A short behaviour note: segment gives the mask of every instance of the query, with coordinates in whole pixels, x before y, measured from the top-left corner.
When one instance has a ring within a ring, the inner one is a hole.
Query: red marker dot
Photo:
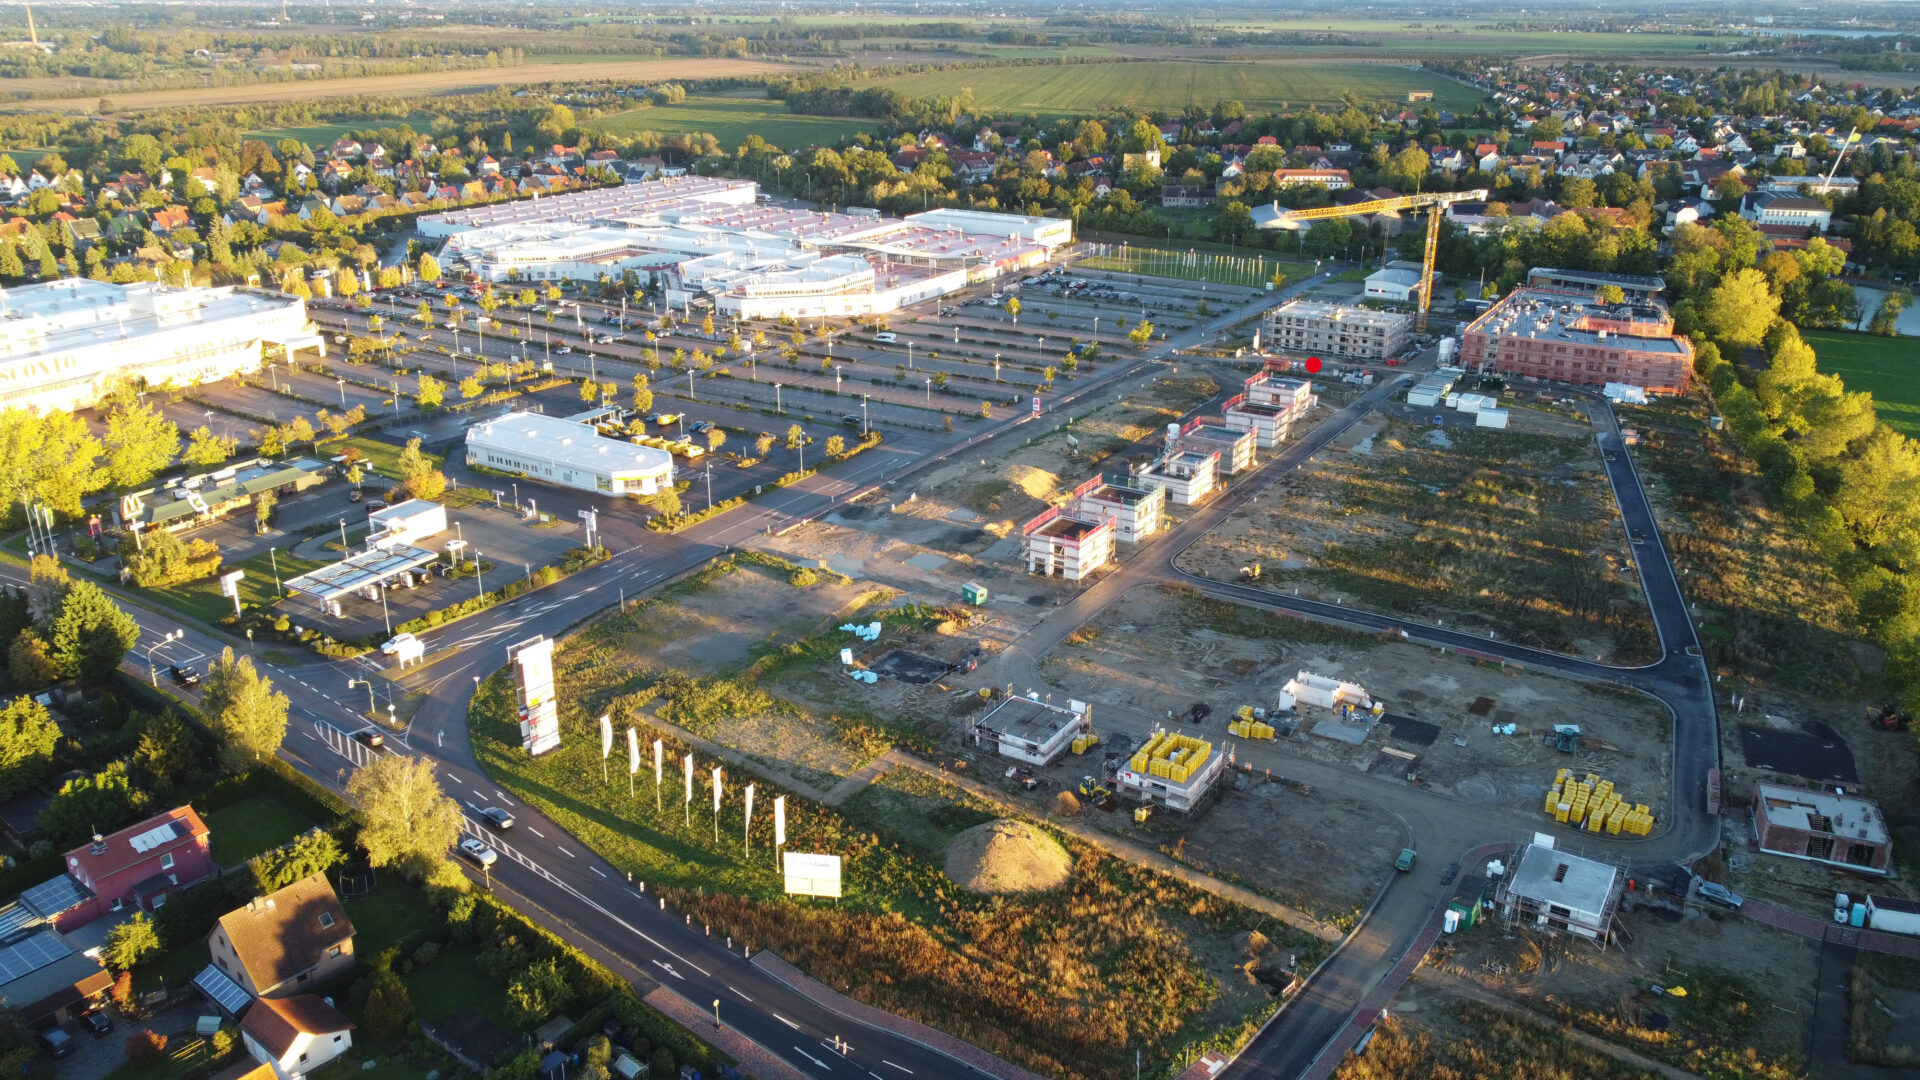
[[[1310,373],[1318,373],[1322,367],[1322,361],[1317,357],[1309,357],[1306,362],[1306,370]]]

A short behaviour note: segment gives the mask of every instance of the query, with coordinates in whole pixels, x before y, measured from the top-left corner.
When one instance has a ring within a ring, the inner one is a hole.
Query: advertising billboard
[[[560,739],[553,678],[553,640],[539,636],[508,647],[508,658],[515,675],[516,696],[523,746],[533,756],[559,746]]]
[[[838,898],[842,895],[841,880],[841,857],[834,855],[786,852],[783,855],[785,890],[789,895],[812,895]]]

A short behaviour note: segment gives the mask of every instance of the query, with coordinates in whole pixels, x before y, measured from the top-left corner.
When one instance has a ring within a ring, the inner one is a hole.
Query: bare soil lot
[[[1351,434],[1232,517],[1183,558],[1188,569],[1223,578],[1257,562],[1268,587],[1483,631],[1527,645],[1624,664],[1654,659],[1658,646],[1596,447],[1590,439],[1467,428],[1420,428],[1403,421],[1389,421],[1368,431]]]
[[[1213,707],[1199,734],[1220,739],[1227,715],[1242,704],[1271,707],[1282,684],[1303,670],[1359,683],[1394,716],[1417,722],[1412,725],[1377,724],[1356,745],[1310,733],[1331,711],[1301,707],[1298,733],[1272,743],[1235,740],[1242,760],[1285,776],[1289,761],[1306,759],[1366,772],[1383,782],[1414,783],[1477,805],[1515,808],[1544,829],[1555,824],[1538,811],[1559,767],[1606,776],[1635,801],[1650,803],[1658,819],[1670,801],[1670,720],[1665,709],[1652,700],[1543,675],[1500,668],[1406,643],[1389,643],[1201,598],[1182,589],[1147,587],[1132,591],[1043,659],[1041,672],[1054,684],[1096,705],[1103,729],[1125,723],[1134,735],[1199,701]],[[1578,724],[1593,745],[1562,753],[1541,739],[1556,724]],[[1516,725],[1513,736],[1492,734],[1494,725]]]

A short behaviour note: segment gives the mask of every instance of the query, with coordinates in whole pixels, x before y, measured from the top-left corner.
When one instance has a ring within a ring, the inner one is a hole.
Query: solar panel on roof
[[[63,874],[55,878],[26,890],[21,897],[21,903],[41,916],[48,917],[63,912],[87,899],[89,895],[88,891],[70,876]]]
[[[12,982],[71,955],[72,950],[51,931],[44,931],[0,950],[0,984]]]
[[[230,1015],[237,1015],[245,1009],[252,1000],[251,995],[217,967],[210,964],[194,977],[193,984]]]
[[[136,852],[144,853],[176,839],[175,823],[170,821],[162,825],[137,835],[131,839],[130,843]]]

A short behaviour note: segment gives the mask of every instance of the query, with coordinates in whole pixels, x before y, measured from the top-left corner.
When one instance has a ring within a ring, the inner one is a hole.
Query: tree
[[[257,671],[250,656],[237,657],[229,646],[206,673],[201,708],[221,745],[222,754],[236,771],[271,757],[286,735],[289,701],[286,695],[273,689],[272,682]]]
[[[804,430],[800,424],[791,424],[785,435],[785,447],[790,450],[799,450],[805,440]]]
[[[1748,268],[1734,271],[1706,293],[1699,303],[1697,312],[1702,328],[1725,348],[1743,349],[1757,345],[1779,316],[1780,300],[1769,290],[1766,276],[1758,270]]]
[[[60,679],[59,669],[52,659],[46,643],[38,634],[29,629],[22,629],[16,633],[9,647],[7,670],[15,688],[26,691],[37,691]]]
[[[483,377],[477,374],[468,376],[460,382],[460,392],[464,400],[472,400],[481,396],[487,391],[487,385]]]
[[[71,584],[64,593],[57,613],[50,623],[47,635],[50,655],[61,677],[77,677],[88,684],[104,684],[117,668],[125,654],[138,641],[140,630],[135,620],[124,612],[94,582],[83,580]]]
[[[132,757],[133,764],[148,778],[149,784],[156,793],[165,794],[197,768],[202,761],[202,749],[197,735],[184,721],[170,712],[144,715],[141,722],[141,732]]]
[[[1603,304],[1620,304],[1625,302],[1625,294],[1623,289],[1616,285],[1603,285],[1597,291],[1597,300]]]
[[[166,1060],[169,1037],[148,1029],[143,1029],[127,1036],[123,1045],[125,1055],[129,1063],[144,1068],[156,1066]]]
[[[118,971],[129,971],[144,959],[161,951],[163,947],[159,934],[147,912],[137,910],[132,917],[114,926],[108,931],[101,955],[109,968]]]
[[[421,374],[418,378],[416,401],[418,406],[423,409],[432,409],[440,407],[444,399],[445,385],[442,381],[426,374]]]
[[[437,282],[441,276],[441,268],[436,258],[431,253],[422,253],[419,258],[417,266],[417,275],[419,279],[430,283]]]
[[[447,483],[445,475],[422,450],[420,438],[411,438],[401,452],[397,464],[401,479],[397,491],[409,498],[436,500],[444,493]]]
[[[323,874],[345,860],[345,855],[334,835],[316,826],[285,844],[249,859],[247,866],[254,879],[256,894],[264,896],[315,874]]]
[[[763,458],[769,453],[775,440],[774,436],[766,431],[756,435],[755,444],[756,457]]]
[[[17,506],[25,497],[40,500],[58,512],[76,516],[82,512],[82,499],[107,484],[107,472],[96,463],[105,451],[100,441],[92,435],[83,418],[59,409],[42,415],[24,408],[0,409],[0,505]]]
[[[277,499],[275,492],[269,489],[257,493],[254,497],[257,531],[263,533],[267,531],[272,517]]]
[[[1141,320],[1127,335],[1129,341],[1137,346],[1143,346],[1149,342],[1154,332],[1154,328],[1150,321]]]
[[[394,1038],[404,1034],[414,1015],[414,1008],[405,984],[399,976],[389,970],[374,974],[367,993],[362,1022],[368,1036],[375,1039]]]
[[[717,452],[725,442],[727,438],[727,432],[716,425],[706,430],[705,436],[710,452]]]
[[[90,777],[75,778],[66,782],[41,813],[38,824],[60,843],[76,842],[94,833],[111,832],[133,819],[136,810],[126,762],[116,762]]]
[[[668,518],[676,517],[681,514],[683,507],[678,492],[670,487],[663,489],[651,498],[650,502],[657,514]]]
[[[354,774],[347,787],[347,796],[356,806],[361,828],[359,840],[374,867],[397,865],[424,876],[433,864],[443,860],[460,835],[462,824],[460,806],[442,792],[429,759],[390,754],[378,757]]]
[[[1008,315],[1017,319],[1022,309],[1019,298],[1015,296],[1008,296],[1005,301],[1003,307]]]
[[[14,699],[0,710],[0,800],[11,799],[29,789],[47,775],[53,763],[53,753],[62,733],[45,707],[31,698],[23,696]]]
[[[521,1027],[534,1027],[565,1006],[572,996],[572,988],[555,960],[549,958],[531,964],[512,979],[507,986],[508,1009]]]
[[[632,407],[636,412],[645,413],[652,411],[653,399],[653,393],[648,389],[641,387],[635,389],[633,393]]]
[[[231,437],[215,436],[207,425],[203,425],[189,433],[187,446],[182,456],[187,464],[202,466],[214,466],[228,460],[237,448],[237,440]]]

